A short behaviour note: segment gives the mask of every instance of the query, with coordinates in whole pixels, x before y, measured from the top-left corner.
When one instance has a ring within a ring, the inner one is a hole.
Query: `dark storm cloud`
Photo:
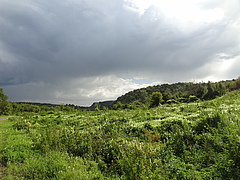
[[[212,71],[198,70],[216,60],[217,54],[223,53],[220,59],[225,56],[238,57],[239,53],[239,13],[238,9],[239,2],[229,3],[223,19],[207,23],[199,23],[187,24],[187,28],[182,26],[168,18],[156,7],[151,6],[141,15],[127,7],[135,7],[131,3],[120,0],[113,1],[101,0],[94,1],[72,0],[50,0],[33,1],[25,0],[14,2],[4,0],[0,1],[0,86],[12,85],[7,88],[11,95],[16,91],[12,88],[18,85],[22,92],[22,98],[28,95],[23,93],[32,87],[36,90],[42,89],[51,96],[61,88],[63,94],[68,92],[79,93],[96,86],[85,81],[76,81],[80,84],[71,84],[72,88],[82,87],[78,92],[67,90],[65,86],[70,87],[70,81],[73,79],[105,77],[112,77],[113,74],[120,78],[124,73],[130,79],[136,76],[145,76],[156,81],[175,81],[188,80],[192,78],[200,79],[211,75]],[[213,9],[225,3],[213,1],[209,3],[201,4],[204,9]],[[40,93],[39,100],[43,97],[45,93]],[[233,76],[238,73],[234,68]],[[236,18],[230,21],[229,16]]]

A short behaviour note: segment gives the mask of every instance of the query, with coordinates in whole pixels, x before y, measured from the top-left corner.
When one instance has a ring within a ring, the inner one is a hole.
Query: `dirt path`
[[[0,121],[1,120],[8,118],[8,116],[4,117],[0,117]]]

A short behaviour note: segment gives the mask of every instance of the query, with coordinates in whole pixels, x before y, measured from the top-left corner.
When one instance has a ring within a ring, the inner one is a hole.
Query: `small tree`
[[[196,91],[196,96],[201,99],[203,99],[208,92],[207,86],[205,86],[205,85],[200,83],[198,86],[197,90]]]
[[[93,110],[98,111],[100,110],[100,104],[99,103],[95,103],[94,105],[95,109]]]
[[[170,90],[171,89],[165,89],[167,90],[162,93],[163,99],[165,102],[166,102],[171,99],[173,99],[173,96]]]
[[[209,81],[207,84],[207,92],[203,98],[206,100],[213,99],[216,97],[215,94],[215,87],[212,85],[214,84]]]
[[[236,89],[240,89],[240,77],[238,77],[235,82],[236,84]]]
[[[216,84],[216,92],[217,96],[221,96],[225,94],[227,90],[225,84],[224,84],[221,82],[220,82]]]
[[[8,114],[9,107],[8,100],[8,96],[6,94],[5,95],[3,90],[4,89],[0,88],[0,114]]]
[[[153,92],[151,96],[151,97],[150,107],[155,107],[159,106],[160,102],[161,104],[162,98],[162,93],[158,92]]]

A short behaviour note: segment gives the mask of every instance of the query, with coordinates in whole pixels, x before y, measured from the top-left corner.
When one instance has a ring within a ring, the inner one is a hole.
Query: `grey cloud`
[[[234,7],[233,12],[226,8],[226,17],[220,21],[209,23],[203,23],[193,30],[189,31],[178,26],[153,6],[148,8],[142,16],[127,8],[130,4],[122,0],[113,1],[101,0],[93,1],[65,0],[59,1],[55,0],[29,1],[25,0],[14,3],[4,0],[0,4],[0,86],[20,84],[19,88],[23,91],[35,83],[52,84],[46,87],[40,86],[47,92],[56,91],[64,86],[70,87],[69,81],[73,78],[77,79],[102,76],[114,75],[121,77],[127,74],[131,78],[135,76],[141,76],[158,81],[172,82],[191,79],[191,77],[202,78],[206,77],[212,73],[198,69],[215,60],[215,56],[220,53],[227,54],[232,57],[237,57],[239,53],[239,25],[237,21],[239,17],[239,3],[231,1],[227,7]],[[205,2],[201,7],[210,9],[223,6],[224,2],[211,1],[212,3]],[[74,86],[89,89],[93,88],[101,85],[88,87],[87,83],[82,83]],[[235,68],[231,75],[238,73]],[[186,27],[196,26],[194,24],[190,24]],[[43,98],[44,94],[38,97]],[[70,89],[63,92],[71,91]]]

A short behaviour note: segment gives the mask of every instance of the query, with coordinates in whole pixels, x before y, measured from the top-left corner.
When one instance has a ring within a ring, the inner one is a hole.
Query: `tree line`
[[[138,106],[143,106],[154,107],[160,104],[168,104],[182,102],[193,102],[199,100],[210,100],[223,95],[231,91],[235,90],[240,89],[240,76],[239,78],[231,80],[216,82],[212,82],[208,81],[207,83],[203,82],[198,83],[186,82],[180,82],[172,84],[166,84],[151,86],[144,88],[138,89],[131,91],[120,97],[113,103],[112,107],[113,109],[126,108],[132,108]]]
[[[127,93],[119,97],[114,101],[110,101],[95,103],[89,107],[82,107],[71,104],[60,104],[62,105],[44,103],[22,102],[8,102],[8,96],[4,93],[3,88],[0,88],[0,115],[6,115],[15,113],[32,112],[38,113],[44,111],[48,112],[53,111],[70,111],[83,110],[106,109],[134,109],[138,107],[142,107],[149,108],[158,106],[160,104],[168,104],[182,102],[193,102],[199,100],[209,100],[223,95],[231,91],[235,90],[240,89],[240,76],[239,78],[231,80],[216,82],[203,82],[199,83],[185,82],[180,82],[172,84],[163,84],[134,90]]]
[[[27,113],[32,112],[34,113],[45,112],[49,113],[57,111],[66,111],[71,112],[75,111],[81,107],[77,106],[76,106],[72,104],[57,104],[43,103],[25,102],[8,102],[8,97],[4,92],[3,88],[0,88],[0,115],[9,115],[21,113]]]

